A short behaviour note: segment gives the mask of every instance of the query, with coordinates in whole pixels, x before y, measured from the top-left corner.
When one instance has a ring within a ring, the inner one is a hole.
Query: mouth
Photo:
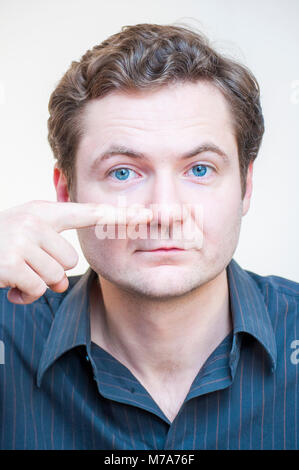
[[[186,250],[181,248],[173,247],[158,247],[160,248],[149,250],[137,250],[137,252],[142,253],[174,253],[185,252]]]
[[[174,248],[163,247],[153,250],[146,250],[149,251],[186,251],[180,248],[172,247]]]

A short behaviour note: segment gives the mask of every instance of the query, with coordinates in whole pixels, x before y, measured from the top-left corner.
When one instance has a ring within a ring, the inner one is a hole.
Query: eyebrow
[[[113,157],[118,155],[122,155],[133,158],[140,159],[149,160],[149,157],[142,153],[134,150],[122,145],[112,145],[97,157],[92,164],[90,170],[91,172],[95,170],[102,162],[107,160]],[[221,157],[225,163],[228,163],[229,159],[228,155],[221,149],[216,145],[209,142],[205,142],[192,150],[181,156],[181,159],[184,160],[191,158],[204,152],[208,152],[209,151],[214,153]]]

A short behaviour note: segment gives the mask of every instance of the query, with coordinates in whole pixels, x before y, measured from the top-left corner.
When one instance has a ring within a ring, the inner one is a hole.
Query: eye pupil
[[[205,175],[207,170],[206,166],[202,165],[197,165],[192,168],[192,170],[194,175],[197,176],[203,176]]]

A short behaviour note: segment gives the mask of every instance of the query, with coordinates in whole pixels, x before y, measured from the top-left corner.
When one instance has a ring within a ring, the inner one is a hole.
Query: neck
[[[173,376],[177,380],[187,376],[194,377],[207,358],[230,331],[232,326],[230,317],[228,284],[226,270],[223,270],[217,277],[204,285],[182,297],[160,302],[137,296],[102,278],[97,278],[91,289],[91,340],[111,354],[130,369],[142,382],[151,382],[155,380],[171,381]]]

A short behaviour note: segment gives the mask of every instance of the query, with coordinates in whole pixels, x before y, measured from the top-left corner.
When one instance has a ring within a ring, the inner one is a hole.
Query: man
[[[233,258],[238,242],[242,218],[248,211],[252,192],[253,162],[257,155],[264,130],[258,85],[248,69],[215,53],[201,35],[183,27],[142,24],[127,27],[86,53],[79,62],[73,63],[52,94],[49,105],[49,140],[57,161],[53,172],[58,202],[34,201],[1,213],[0,221],[3,234],[1,240],[1,338],[5,347],[5,360],[1,368],[1,449],[298,449],[297,330],[298,283],[275,276],[262,276],[242,269]],[[125,237],[101,238],[95,226],[112,226],[120,197],[124,198],[126,211],[137,202],[144,211],[126,221],[127,227],[155,227],[168,233],[169,239]],[[76,227],[83,252],[90,266],[83,276],[66,277],[65,271],[77,264],[77,254],[58,232]],[[199,222],[203,243],[195,244],[174,236],[176,228],[195,218],[194,204],[203,208]],[[192,206],[190,212],[174,211],[173,206]],[[162,217],[169,214],[169,224]]]

